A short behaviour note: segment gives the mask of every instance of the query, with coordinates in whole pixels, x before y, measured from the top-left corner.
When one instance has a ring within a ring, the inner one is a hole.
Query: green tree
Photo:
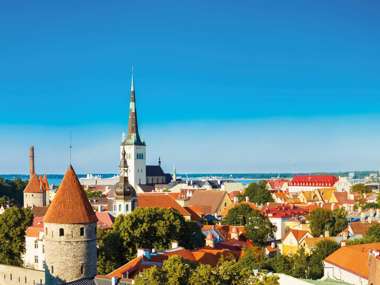
[[[87,190],[86,192],[85,190],[88,199],[96,198],[100,198],[104,196],[103,195],[101,191],[91,191]]]
[[[218,278],[215,271],[214,270],[210,265],[201,264],[200,263],[192,273],[189,279],[189,285],[218,285],[220,284]]]
[[[245,204],[240,204],[230,209],[225,217],[223,222],[224,224],[233,225],[245,225],[247,222],[248,217],[253,214],[253,210],[249,205]]]
[[[123,246],[123,242],[120,236],[119,232],[115,231],[105,230],[98,230],[97,234],[98,256],[97,268],[98,274],[107,274],[126,263],[128,260],[125,252],[127,252]]]
[[[7,201],[11,202],[11,204],[15,203],[18,207],[23,205],[23,191],[27,185],[27,181],[24,181],[18,178],[19,179],[12,180],[8,180],[1,178],[0,179],[0,197],[6,197]]]
[[[371,188],[368,186],[364,184],[360,183],[358,184],[356,184],[351,187],[351,191],[357,193],[359,193],[363,195],[364,194],[369,193],[371,192]]]
[[[161,285],[186,285],[191,275],[192,271],[195,266],[178,256],[171,256],[164,262],[161,268],[155,266],[145,270],[141,273],[138,276],[135,280],[135,284],[138,285],[152,284]]]
[[[167,281],[166,284],[171,285],[184,285],[188,284],[188,280],[191,274],[192,269],[194,265],[189,263],[179,256],[170,256],[163,264],[162,269],[165,273]]]
[[[166,283],[166,276],[161,267],[154,266],[152,268],[146,269],[138,275],[135,279],[135,285],[148,285],[146,284],[153,285],[165,285]]]
[[[365,237],[372,242],[380,242],[380,224],[374,224],[369,228],[367,233]]]
[[[180,246],[182,246],[189,249],[193,249],[201,247],[203,247],[205,243],[205,237],[201,230],[200,226],[196,223],[192,221],[186,221],[184,227],[181,231],[180,244]]]
[[[276,231],[276,227],[270,222],[269,218],[262,214],[257,210],[253,210],[252,214],[247,217],[247,222],[245,226],[246,230],[246,236],[251,240],[252,240],[255,245],[261,246],[265,246],[268,242],[268,240],[274,239],[274,232]]]
[[[339,208],[332,211],[333,219],[333,226],[330,231],[330,235],[335,236],[340,233],[347,227],[348,223],[347,217],[347,213],[343,208]]]
[[[184,218],[175,210],[171,209],[155,208],[138,208],[130,214],[117,217],[112,230],[119,233],[126,251],[125,256],[129,259],[134,257],[138,248],[147,248],[151,249],[162,250],[170,248],[172,241],[176,240],[181,245],[187,248],[201,247],[204,243],[204,238],[201,234],[199,226],[191,222],[185,222]]]
[[[0,217],[0,257],[1,263],[5,264],[18,266],[22,265],[22,261],[21,256],[25,249],[25,232],[28,226],[32,225],[33,217],[32,213],[30,209],[12,207],[7,209]]]
[[[344,209],[337,209],[333,211],[326,209],[322,208],[318,208],[310,213],[309,217],[311,232],[313,236],[317,237],[325,234],[326,231],[328,231],[330,235],[334,236],[339,233],[346,228],[348,222],[346,217],[347,213]]]
[[[264,204],[268,202],[273,202],[273,199],[269,191],[267,190],[266,185],[266,181],[261,181],[258,183],[252,183],[248,185],[244,192],[240,197],[241,200],[245,199],[244,197],[248,196],[250,201],[259,204]]]
[[[339,244],[332,240],[327,240],[327,239],[319,242],[316,246],[312,253],[309,257],[308,268],[309,266],[308,273],[308,278],[313,279],[319,279],[323,277],[324,271],[323,260],[328,256],[334,252],[340,247]]]

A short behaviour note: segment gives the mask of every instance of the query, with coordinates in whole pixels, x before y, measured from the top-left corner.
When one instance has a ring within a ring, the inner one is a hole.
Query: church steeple
[[[126,140],[122,143],[126,144],[139,145],[144,145],[144,142],[141,141],[138,130],[138,125],[137,114],[136,105],[135,90],[133,74],[133,68],[132,70],[131,82],[130,99],[129,113],[128,130],[128,134]]]

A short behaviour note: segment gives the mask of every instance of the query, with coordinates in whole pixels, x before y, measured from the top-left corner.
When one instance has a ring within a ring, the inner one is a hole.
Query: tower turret
[[[45,244],[46,270],[46,284],[60,284],[85,278],[93,278],[97,272],[96,226],[97,220],[96,216],[91,206],[74,170],[71,165],[66,172],[59,188],[44,218]]]
[[[127,162],[125,149],[123,147],[122,152],[122,156],[120,160],[119,169],[119,180],[115,186],[115,200],[114,204],[113,209],[115,216],[122,214],[126,214],[132,212],[136,206],[136,192],[133,186],[129,183],[128,176],[128,166]]]

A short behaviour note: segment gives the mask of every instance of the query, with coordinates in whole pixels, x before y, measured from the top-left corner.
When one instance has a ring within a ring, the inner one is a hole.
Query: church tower
[[[115,198],[114,202],[113,207],[114,216],[117,216],[121,214],[126,214],[130,213],[135,209],[136,205],[136,192],[132,185],[130,185],[128,178],[128,168],[125,149],[123,147],[122,152],[122,156],[120,160],[119,170],[120,168],[119,182],[115,186]]]
[[[66,172],[59,188],[44,218],[44,225],[45,237],[44,241],[46,264],[46,285],[52,285],[61,284],[72,281],[95,277],[97,270],[96,226],[97,224],[97,218],[91,206],[74,170],[71,165]]]
[[[128,166],[128,173],[129,183],[136,189],[137,185],[143,184],[142,185],[146,184],[146,147],[145,143],[140,138],[138,129],[138,125],[136,105],[135,91],[134,84],[133,75],[132,73],[131,83],[129,112],[128,131],[127,137],[122,141],[120,149],[120,158],[122,158],[122,152],[124,148],[126,154],[126,158]]]

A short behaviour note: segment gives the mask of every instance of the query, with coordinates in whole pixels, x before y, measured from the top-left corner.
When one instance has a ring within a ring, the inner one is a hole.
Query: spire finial
[[[131,92],[135,91],[134,90],[134,77],[133,79],[134,71],[134,67],[132,64],[131,82]]]
[[[70,132],[69,139],[70,140],[69,147],[69,165],[73,164],[72,163],[72,132]]]

